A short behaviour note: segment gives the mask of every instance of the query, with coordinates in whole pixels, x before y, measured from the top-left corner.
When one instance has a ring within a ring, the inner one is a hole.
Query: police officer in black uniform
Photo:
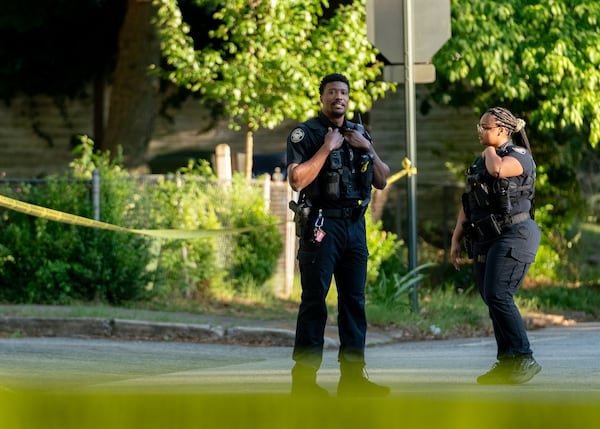
[[[524,127],[526,122],[517,118],[506,108],[494,107],[485,112],[477,125],[480,143],[486,147],[468,171],[467,186],[452,238],[451,257],[457,270],[462,263],[461,254],[462,240],[466,238],[468,255],[473,258],[476,281],[481,296],[488,307],[497,345],[497,361],[488,372],[478,377],[477,382],[481,384],[521,384],[531,380],[542,368],[534,359],[522,318],[513,298],[536,255],[540,240],[540,231],[533,219],[533,204],[535,188],[536,168]]]
[[[350,86],[346,77],[340,74],[331,74],[322,79],[319,90],[322,109],[318,116],[294,128],[288,136],[287,146],[288,179],[292,188],[299,193],[299,200],[290,202],[290,207],[295,211],[299,241],[298,259],[301,278],[302,292],[298,315],[293,358],[296,363],[292,371],[292,394],[307,394],[325,396],[329,393],[315,382],[322,359],[327,312],[326,299],[333,275],[338,293],[338,325],[340,344],[338,356],[341,374],[337,390],[339,395],[355,394],[380,396],[389,394],[389,388],[371,382],[364,376],[364,355],[367,324],[365,313],[365,288],[368,251],[367,247],[364,214],[370,199],[371,188],[384,189],[390,169],[377,155],[370,137],[361,125],[346,119]]]

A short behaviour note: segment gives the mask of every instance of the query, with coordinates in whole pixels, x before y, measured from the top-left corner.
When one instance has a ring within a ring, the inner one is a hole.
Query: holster
[[[365,215],[368,206],[366,205],[361,205],[353,209],[352,216],[352,220],[355,222]]]
[[[295,232],[297,237],[301,238],[303,234],[303,231],[307,224],[311,206],[304,200],[299,203],[293,200],[289,201],[289,208],[294,212]]]
[[[477,238],[480,240],[488,240],[496,238],[502,234],[502,223],[498,220],[494,214],[490,214],[484,218],[477,221],[473,224],[477,234]]]
[[[473,223],[469,221],[465,221],[462,225],[465,249],[469,258],[472,259],[473,257],[473,242],[476,238],[476,231],[475,227]]]

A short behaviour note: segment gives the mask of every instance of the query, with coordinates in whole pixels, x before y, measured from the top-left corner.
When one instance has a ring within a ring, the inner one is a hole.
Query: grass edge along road
[[[595,428],[600,414],[600,402],[597,394],[567,395],[515,391],[509,393],[463,394],[427,394],[395,395],[385,398],[330,398],[325,400],[276,395],[123,394],[73,393],[62,394],[20,391],[13,392],[7,391],[0,392],[0,427],[18,429],[40,428],[51,429],[139,428],[152,429],[200,427],[225,429],[230,428],[338,428],[435,428],[486,429],[518,427],[537,428]]]

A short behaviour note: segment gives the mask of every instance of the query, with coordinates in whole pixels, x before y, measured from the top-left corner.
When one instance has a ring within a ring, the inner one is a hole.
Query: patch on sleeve
[[[305,135],[305,133],[303,129],[298,127],[293,130],[290,135],[290,139],[292,143],[296,143],[300,142],[304,139]]]
[[[527,150],[525,148],[521,147],[513,146],[513,150],[518,153],[523,155],[526,154]]]

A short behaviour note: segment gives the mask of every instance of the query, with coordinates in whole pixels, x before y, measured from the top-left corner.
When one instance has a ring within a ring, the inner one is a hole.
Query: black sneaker
[[[540,372],[542,368],[541,365],[536,362],[534,358],[530,356],[519,358],[515,360],[512,371],[509,377],[509,384],[521,384],[525,383],[529,381],[536,375]]]
[[[511,361],[507,360],[502,360],[496,362],[489,371],[481,375],[477,379],[477,383],[486,385],[495,384],[511,384],[510,380],[510,376],[512,372],[512,368]]]

